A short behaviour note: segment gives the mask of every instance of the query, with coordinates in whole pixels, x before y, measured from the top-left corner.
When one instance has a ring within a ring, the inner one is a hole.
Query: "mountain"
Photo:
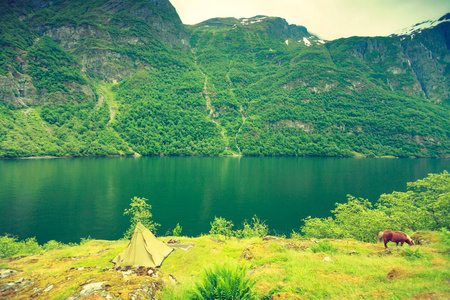
[[[414,30],[385,37],[355,37],[325,42],[309,32],[305,27],[289,24],[282,18],[262,16],[247,18],[214,18],[195,25],[184,25],[168,0],[98,0],[87,2],[79,0],[1,0],[0,5],[0,157],[45,156],[151,155],[237,155],[349,156],[448,157],[450,148],[449,89],[450,54],[449,15]]]

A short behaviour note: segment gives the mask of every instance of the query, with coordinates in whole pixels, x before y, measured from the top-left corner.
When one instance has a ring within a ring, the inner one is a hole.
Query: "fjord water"
[[[422,159],[374,159],[326,158],[259,157],[132,157],[126,158],[93,158],[4,160],[0,161],[0,234],[12,234],[22,239],[35,236],[40,243],[52,240],[67,242],[79,242],[80,238],[115,239],[121,238],[129,225],[129,217],[122,215],[134,196],[147,198],[152,206],[154,221],[162,225],[158,230],[158,235],[163,235],[179,223],[183,228],[183,235],[194,236],[208,232],[215,216],[220,216],[233,221],[237,228],[245,219],[249,220],[256,215],[278,233],[288,234],[302,225],[301,220],[307,216],[318,217],[328,217],[336,202],[345,202],[347,194],[368,199],[374,203],[381,194],[406,190],[406,183],[425,177],[430,173],[439,173],[450,168],[450,160]]]

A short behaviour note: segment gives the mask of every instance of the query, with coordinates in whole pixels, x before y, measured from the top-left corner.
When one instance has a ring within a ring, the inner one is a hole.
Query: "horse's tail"
[[[380,231],[378,234],[378,242],[381,242],[383,238],[383,231]]]

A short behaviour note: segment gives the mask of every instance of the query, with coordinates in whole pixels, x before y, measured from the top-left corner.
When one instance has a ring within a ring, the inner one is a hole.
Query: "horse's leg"
[[[388,248],[387,245],[388,242],[385,238],[384,241],[384,245],[386,250]]]
[[[396,246],[397,248],[399,243],[397,242],[396,242]]]

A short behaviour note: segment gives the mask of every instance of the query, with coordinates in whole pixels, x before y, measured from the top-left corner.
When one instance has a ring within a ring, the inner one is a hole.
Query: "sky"
[[[305,26],[310,32],[325,40],[330,40],[343,37],[358,36],[386,36],[418,23],[429,20],[436,20],[450,12],[450,0],[169,0],[175,8],[184,24],[196,24],[208,19],[216,17],[229,17],[242,18],[262,15],[285,18],[288,23]]]

